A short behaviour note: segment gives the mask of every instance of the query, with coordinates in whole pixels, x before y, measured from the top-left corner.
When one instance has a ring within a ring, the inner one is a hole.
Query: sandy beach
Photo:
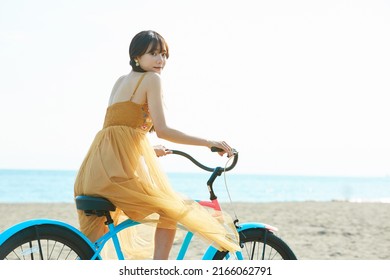
[[[390,260],[390,203],[361,203],[339,202],[290,202],[288,203],[236,203],[232,205],[224,204],[223,209],[232,215],[236,213],[241,222],[260,221],[274,226],[279,229],[278,234],[293,250],[299,259],[308,260]],[[2,216],[0,224],[0,232],[14,224],[28,219],[41,218],[56,219],[67,222],[77,227],[77,218],[74,204],[57,203],[49,204],[24,204],[0,204],[0,212]],[[199,259],[202,254],[203,243],[195,240],[195,245],[186,259]],[[175,243],[172,253],[172,258],[175,258],[181,235],[179,231],[178,239]]]

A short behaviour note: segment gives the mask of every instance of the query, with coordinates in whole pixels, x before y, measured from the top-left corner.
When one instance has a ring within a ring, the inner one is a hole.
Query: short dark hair
[[[130,44],[129,48],[130,64],[135,72],[146,72],[141,67],[136,65],[135,58],[144,55],[151,45],[150,52],[160,51],[164,49],[166,52],[166,57],[169,58],[169,51],[168,46],[164,38],[157,32],[150,30],[140,32],[134,36]]]

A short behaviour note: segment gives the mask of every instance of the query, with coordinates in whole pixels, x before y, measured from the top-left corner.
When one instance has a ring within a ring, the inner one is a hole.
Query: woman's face
[[[155,72],[161,74],[162,71],[165,66],[167,58],[166,55],[166,50],[164,49],[154,51],[150,51],[150,46],[146,53],[138,58],[138,64],[139,62],[141,68],[146,71],[149,72]]]

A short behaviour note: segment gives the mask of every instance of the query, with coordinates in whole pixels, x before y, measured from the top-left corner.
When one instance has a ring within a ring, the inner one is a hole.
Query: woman
[[[144,31],[137,34],[131,41],[129,52],[132,71],[118,79],[114,86],[110,97],[103,128],[96,136],[76,178],[74,196],[81,195],[101,196],[110,200],[118,208],[114,216],[115,223],[124,215],[142,223],[156,222],[153,259],[167,259],[174,240],[177,221],[222,250],[236,251],[240,249],[236,240],[217,220],[195,202],[189,202],[173,191],[165,175],[159,167],[156,158],[170,152],[161,146],[154,150],[147,138],[147,132],[154,130],[158,137],[175,143],[222,148],[220,155],[231,154],[231,147],[224,141],[215,141],[189,135],[168,126],[164,117],[161,82],[161,75],[169,55],[168,46],[163,37],[154,31]],[[93,242],[107,231],[103,217],[85,216],[82,211],[78,211],[80,228]],[[134,245],[127,252],[134,255],[126,257],[135,259],[148,256],[136,255],[136,250]],[[132,234],[131,240],[122,240],[122,243],[136,242],[137,238]],[[153,219],[153,213],[157,213],[160,217]],[[141,245],[142,252],[146,246]]]

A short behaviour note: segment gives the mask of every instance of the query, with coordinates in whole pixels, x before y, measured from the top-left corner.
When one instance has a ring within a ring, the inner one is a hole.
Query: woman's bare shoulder
[[[146,72],[145,75],[144,79],[145,83],[143,83],[146,87],[148,89],[154,89],[161,88],[162,81],[161,77],[158,73],[150,72]]]
[[[123,76],[119,76],[116,81],[115,84],[119,83],[125,79],[128,75],[121,75]]]
[[[146,72],[145,75],[145,79],[147,79],[153,81],[160,81],[161,79],[161,78],[160,74],[153,72]]]
[[[123,88],[123,85],[124,81],[128,75],[121,75],[116,81],[111,91],[110,97],[109,100],[109,105],[111,105],[114,101],[114,96],[116,95],[120,88]]]
[[[117,79],[115,83],[114,82],[113,90],[117,88],[118,88],[118,87],[124,80],[127,76],[128,75],[123,75],[118,78]]]

